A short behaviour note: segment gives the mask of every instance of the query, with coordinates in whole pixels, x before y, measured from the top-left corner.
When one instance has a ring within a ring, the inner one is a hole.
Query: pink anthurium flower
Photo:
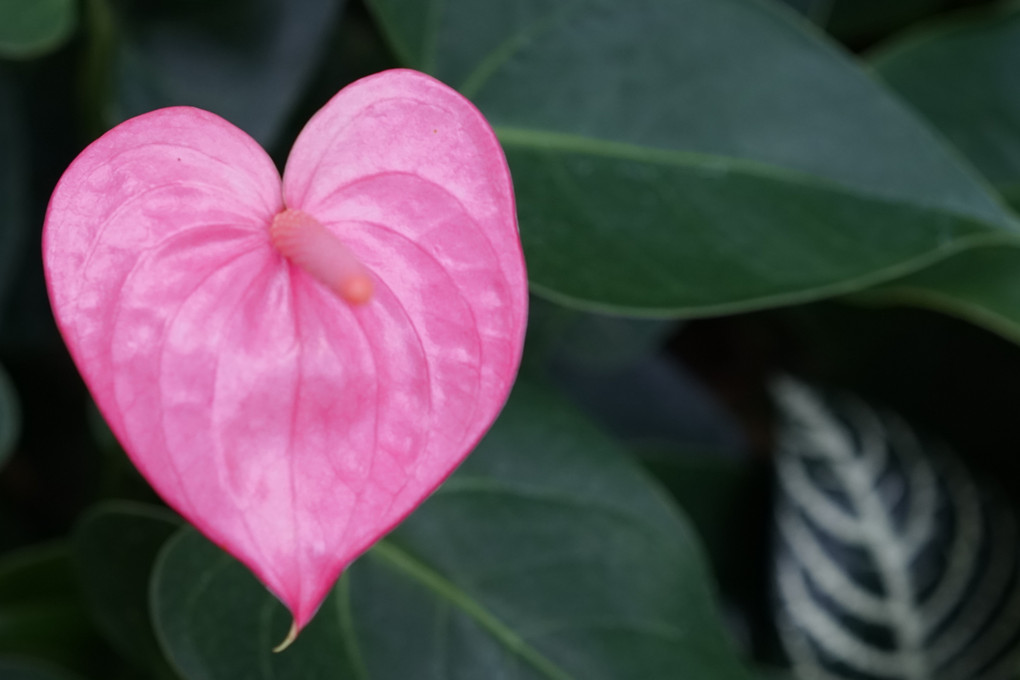
[[[60,179],[46,215],[43,252],[52,307],[70,352],[107,421],[133,461],[164,499],[216,543],[243,561],[294,614],[294,634],[310,620],[343,568],[403,518],[446,478],[489,428],[507,397],[520,362],[528,296],[510,178],[502,150],[483,116],[458,93],[422,73],[395,69],[363,79],[342,90],[308,122],[290,153],[282,179],[267,154],[247,134],[211,113],[188,107],[165,108],[125,121],[86,148]]]

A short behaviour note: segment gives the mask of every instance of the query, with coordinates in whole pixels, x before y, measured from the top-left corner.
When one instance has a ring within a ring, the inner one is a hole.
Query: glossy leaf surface
[[[862,299],[883,302],[900,302],[928,307],[961,317],[990,329],[1016,342],[1020,341],[1020,243],[1007,243],[996,247],[976,248],[916,273],[866,293]]]
[[[940,129],[999,190],[1007,201],[1020,196],[1020,83],[1015,66],[1020,58],[1020,4],[1008,3],[990,11],[965,13],[919,30],[879,50],[873,57],[874,67],[883,78]],[[1020,340],[1020,250],[1020,242],[1012,238],[1001,247],[978,248],[895,282],[876,292],[879,298],[898,300],[934,307],[969,319],[1016,341]]]
[[[551,3],[516,0],[491,5],[455,0],[412,11],[399,0],[371,0],[371,5],[402,60],[448,81],[474,100],[496,127],[515,175],[521,226],[533,289],[570,304],[640,313],[699,315],[787,303],[847,292],[900,276],[979,241],[1017,233],[1015,221],[975,176],[926,127],[843,54],[787,12],[762,2],[742,0],[640,0],[626,3],[580,0]]]
[[[824,25],[827,21],[835,3],[835,0],[778,0],[783,4],[787,5],[809,20],[820,25]]]
[[[469,452],[499,412],[517,372],[526,316],[526,285],[507,166],[492,131],[474,107],[443,84],[415,71],[387,71],[348,86],[312,118],[295,143],[282,181],[268,156],[250,137],[214,114],[183,107],[159,110],[128,121],[89,146],[62,177],[48,210],[43,252],[52,303],[65,340],[103,415],[139,469],[176,510],[247,564],[292,611],[299,629],[309,620],[344,566],[385,533],[436,487]],[[344,251],[369,273],[375,292],[365,304],[350,304],[276,249],[269,225],[285,207],[313,218],[316,238]]]
[[[294,677],[445,680],[453,678],[640,680],[694,677],[722,680],[745,678],[714,609],[700,552],[685,521],[632,460],[559,399],[522,380],[490,433],[463,466],[424,506],[348,571],[321,613],[291,649],[274,656],[268,648],[286,630],[286,618],[232,560],[192,531],[181,534],[167,547],[154,578],[154,608],[161,637],[184,678],[215,680],[248,676],[260,668],[266,680]]]
[[[1020,185],[1020,81],[1014,68],[1020,59],[1020,4],[1011,1],[991,10],[962,14],[918,30],[880,49],[873,55],[871,62],[881,77],[953,142],[989,180],[999,186]]]

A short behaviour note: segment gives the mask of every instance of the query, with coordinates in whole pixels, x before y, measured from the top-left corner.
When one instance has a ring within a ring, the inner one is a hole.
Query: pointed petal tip
[[[284,640],[271,650],[275,653],[280,653],[287,649],[296,639],[299,633],[299,629],[296,620],[292,622],[289,632]]]

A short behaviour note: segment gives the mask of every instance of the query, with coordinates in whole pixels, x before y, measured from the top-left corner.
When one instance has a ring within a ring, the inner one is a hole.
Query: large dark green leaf
[[[776,0],[789,6],[797,11],[813,22],[824,24],[827,20],[832,10],[832,6],[835,0]]]
[[[158,561],[152,584],[152,609],[156,631],[173,665],[185,680],[231,680],[241,678],[325,680],[360,677],[348,654],[349,624],[348,576],[344,578],[325,602],[317,616],[284,653],[275,654],[270,650],[284,639],[290,623],[285,610],[244,567],[192,529],[186,529],[168,543]]]
[[[747,677],[726,639],[713,604],[702,558],[686,523],[635,463],[560,401],[534,386],[519,383],[499,422],[461,469],[416,513],[352,567],[307,630],[288,651],[274,656],[269,650],[288,629],[284,612],[242,567],[191,530],[179,535],[165,549],[154,576],[154,607],[158,633],[182,674],[188,679],[357,677],[365,679],[538,678],[602,680]]]
[[[172,677],[163,658],[150,623],[148,591],[150,576],[158,551],[180,524],[176,516],[162,508],[129,502],[111,502],[95,508],[80,520],[74,531],[74,555],[85,600],[106,637],[122,655],[161,677]]]
[[[879,74],[941,130],[1010,201],[1020,195],[1020,81],[1016,66],[1020,61],[1020,5],[1014,2],[990,12],[968,13],[915,32],[879,51],[872,60]],[[880,298],[901,300],[935,307],[975,321],[1020,342],[1020,250],[1015,245],[1005,248],[980,248],[894,282],[878,291]]]
[[[963,14],[913,32],[877,52],[871,60],[878,74],[946,135],[988,179],[997,185],[1020,186],[1020,76],[1016,71],[1020,60],[1020,3],[1013,2],[990,11]]]
[[[514,173],[522,233],[533,289],[572,304],[645,313],[695,315],[747,309],[849,292],[907,273],[978,242],[1017,238],[1016,222],[985,187],[927,128],[836,48],[782,8],[751,0],[593,0],[476,2],[451,0],[412,12],[405,0],[373,0],[369,2],[405,63],[431,72],[473,98],[497,129]]]
[[[934,266],[866,293],[861,299],[886,303],[895,302],[925,306],[962,317],[1020,343],[1020,250],[1017,246],[977,248],[944,261]]]
[[[171,105],[193,105],[221,115],[256,138],[262,145],[271,145],[317,65],[343,0],[223,0],[218,2],[161,0],[150,2],[111,0],[113,21],[119,42],[112,66],[115,78],[112,104],[107,125],[153,109]]]
[[[0,0],[0,57],[19,59],[30,58],[40,56],[57,48],[67,39],[75,27],[76,19],[76,0]]]
[[[1000,190],[1004,198],[1014,211],[1020,213],[1020,184],[1000,187]]]

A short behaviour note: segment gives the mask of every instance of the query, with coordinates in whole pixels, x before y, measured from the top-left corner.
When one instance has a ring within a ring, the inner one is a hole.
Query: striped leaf
[[[848,397],[826,399],[800,383],[784,378],[774,388],[782,420],[778,435],[774,584],[778,630],[798,677],[807,680],[853,679],[914,680],[995,680],[1015,677],[1020,629],[1020,541],[1016,517],[1003,500],[980,486],[946,447],[923,438],[900,419]]]

